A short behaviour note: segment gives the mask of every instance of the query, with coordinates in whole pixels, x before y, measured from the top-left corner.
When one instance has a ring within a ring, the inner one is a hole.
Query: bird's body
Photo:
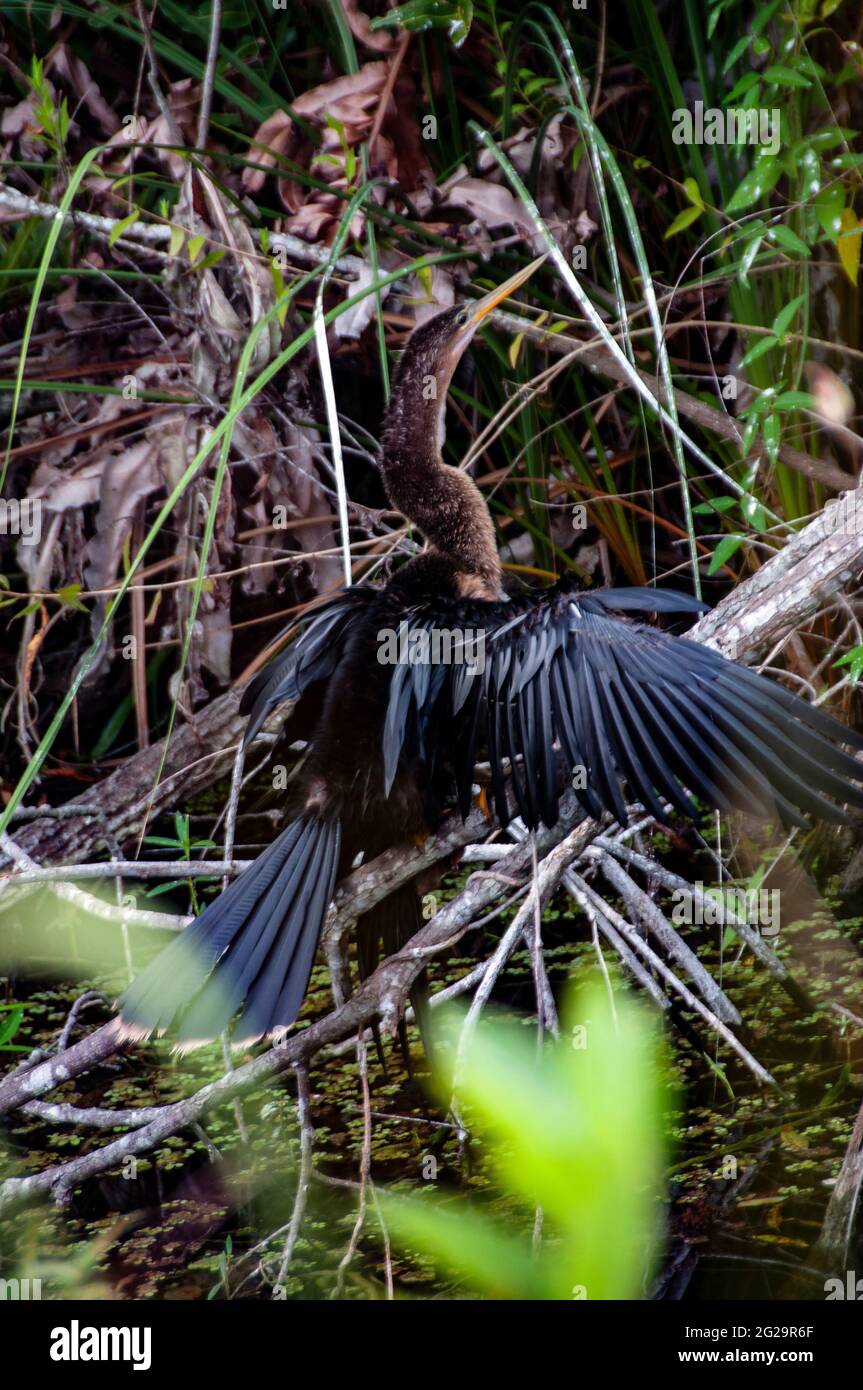
[[[367,859],[433,829],[454,789],[463,815],[470,808],[475,760],[481,748],[490,762],[492,801],[502,824],[517,813],[529,827],[557,822],[562,762],[586,814],[626,821],[628,799],[663,819],[667,803],[694,820],[708,807],[741,807],[791,823],[844,819],[843,805],[863,806],[863,767],[840,744],[863,748],[863,739],[775,684],[705,648],[633,619],[652,613],[696,614],[704,607],[689,596],[655,588],[584,592],[569,578],[553,589],[507,597],[490,516],[480,491],[464,473],[443,464],[440,451],[446,394],[455,364],[485,312],[528,277],[525,271],[473,308],[448,310],[414,331],[397,373],[382,438],[381,470],[390,503],[419,527],[427,547],[380,588],[357,585],[312,612],[301,635],[253,680],[243,696],[250,741],[275,707],[293,701],[293,718],[311,730],[307,752],[287,791],[284,831],[127,990],[121,1010],[128,1032],[141,1036],[175,1027],[181,1044],[216,1035],[241,1008],[235,1039],[246,1040],[277,1032],[297,1018],[333,887],[361,854]],[[391,950],[417,926],[416,904],[408,889],[370,916],[368,926]]]

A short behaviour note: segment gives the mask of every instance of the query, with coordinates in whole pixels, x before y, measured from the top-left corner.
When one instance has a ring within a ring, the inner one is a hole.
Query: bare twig
[[[683,1000],[687,1007],[698,1013],[719,1035],[739,1057],[760,1083],[781,1090],[775,1079],[751,1054],[728,1027],[673,973],[640,936],[637,930],[608,904],[602,900],[592,887],[573,872],[572,879],[584,896],[602,911],[631,948],[647,962]]]
[[[211,18],[207,57],[202,87],[196,138],[196,146],[199,151],[204,151],[208,136],[221,28],[222,0],[211,0]]]
[[[292,1217],[274,1289],[274,1296],[281,1295],[299,1235],[307,1203],[311,1176],[314,1131],[311,1123],[308,1067],[300,1064],[296,1069],[298,1087],[297,1110],[300,1133],[301,1162]]]

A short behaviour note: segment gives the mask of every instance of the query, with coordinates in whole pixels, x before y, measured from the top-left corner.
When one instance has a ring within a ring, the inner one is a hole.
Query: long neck
[[[418,527],[434,550],[447,557],[454,565],[458,590],[465,596],[495,599],[502,596],[502,572],[491,518],[480,490],[466,474],[443,463],[440,452],[445,399],[426,399],[423,390],[410,373],[402,373],[395,383],[382,435],[381,471],[390,505]]]

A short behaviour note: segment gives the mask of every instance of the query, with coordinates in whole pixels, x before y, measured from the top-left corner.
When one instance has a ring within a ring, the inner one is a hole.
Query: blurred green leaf
[[[863,673],[863,645],[859,645],[852,648],[844,655],[833,663],[834,667],[849,666],[849,677],[853,685],[857,685]]]
[[[689,206],[678,214],[664,233],[664,239],[669,239],[693,224],[702,214],[703,208],[696,206]]]
[[[776,64],[768,67],[763,74],[765,80],[781,86],[808,88],[811,84],[808,78],[801,73],[785,65]]]
[[[806,244],[791,228],[784,224],[779,224],[769,230],[768,237],[786,250],[791,251],[805,258],[809,258],[811,254],[810,248]]]
[[[616,992],[613,1014],[604,985],[595,985],[567,1001],[560,1042],[538,1046],[536,1038],[517,1022],[485,1019],[472,1035],[462,1058],[457,1085],[461,1110],[482,1133],[500,1186],[523,1202],[526,1229],[537,1206],[544,1212],[546,1240],[538,1256],[533,1255],[527,1229],[522,1240],[500,1231],[493,1220],[467,1205],[432,1197],[420,1202],[392,1193],[383,1200],[386,1223],[399,1241],[441,1261],[492,1297],[613,1299],[640,1297],[655,1254],[665,1153],[660,1078],[662,1052],[652,1020],[627,996]],[[449,1014],[450,1030],[454,1030],[461,1016]],[[438,1077],[444,1095],[452,1082]]]

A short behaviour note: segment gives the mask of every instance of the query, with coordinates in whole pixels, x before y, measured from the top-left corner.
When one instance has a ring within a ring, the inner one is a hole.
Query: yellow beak
[[[469,324],[474,327],[499,304],[522,286],[547,259],[548,255],[544,254],[516,273],[499,286],[475,302]]]

